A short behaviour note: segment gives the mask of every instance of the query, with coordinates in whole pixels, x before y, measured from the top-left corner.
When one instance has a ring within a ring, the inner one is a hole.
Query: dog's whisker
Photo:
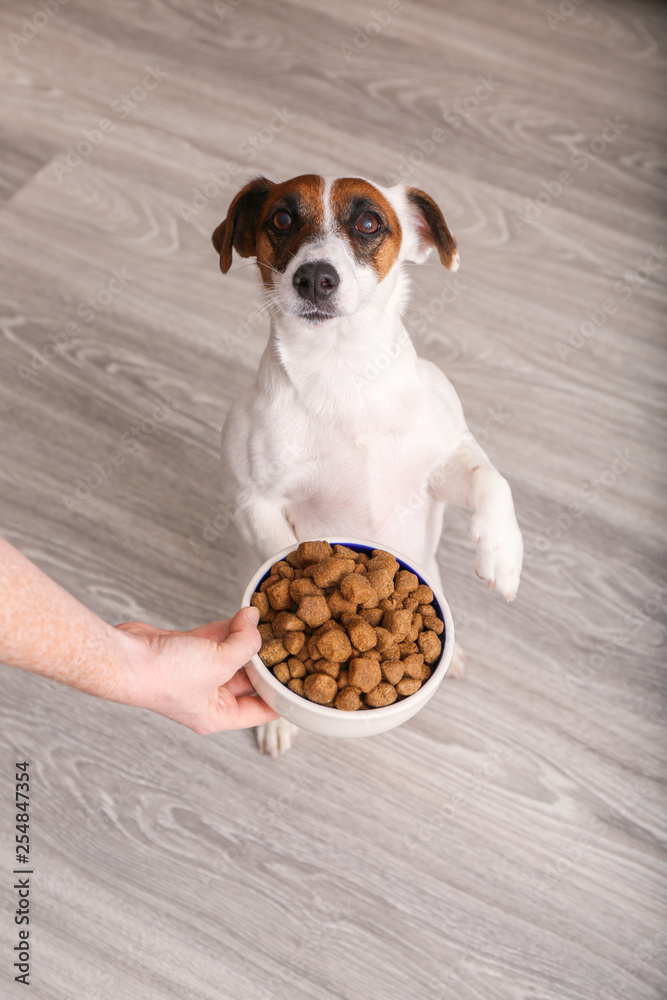
[[[234,267],[235,268],[229,274],[233,274],[242,269],[256,266],[256,262],[254,259],[252,262],[245,264],[240,264]]]

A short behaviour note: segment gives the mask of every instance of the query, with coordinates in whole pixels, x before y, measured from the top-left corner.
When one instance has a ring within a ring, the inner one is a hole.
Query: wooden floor
[[[383,3],[248,0],[115,2],[8,0],[0,13],[3,106],[1,124],[0,531],[104,618],[186,628],[234,612],[238,585],[233,538],[219,510],[217,453],[220,427],[232,399],[249,383],[266,339],[255,268],[239,264],[223,279],[209,238],[238,187],[257,172],[281,179],[306,171],[365,175],[387,183],[404,176],[438,200],[458,241],[463,265],[454,278],[434,262],[414,271],[415,291],[407,321],[421,352],[443,366],[461,395],[470,425],[512,485],[526,544],[526,565],[518,600],[509,607],[476,580],[465,512],[449,510],[439,559],[469,669],[464,682],[448,681],[417,718],[387,735],[354,743],[300,735],[293,752],[277,762],[258,755],[251,731],[201,738],[151,714],[107,703],[1,667],[3,895],[10,899],[13,760],[31,760],[34,840],[32,997],[51,1000],[269,1000],[655,1000],[667,996],[663,681],[667,570],[664,557],[665,295],[664,67],[667,19],[661,3],[537,0]],[[26,995],[11,982],[15,929],[9,902],[0,915],[1,995]]]

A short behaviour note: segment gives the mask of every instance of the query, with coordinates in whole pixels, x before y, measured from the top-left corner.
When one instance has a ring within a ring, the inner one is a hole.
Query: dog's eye
[[[380,227],[379,220],[374,215],[368,214],[363,214],[358,220],[356,224],[356,229],[361,232],[367,234],[375,233]]]
[[[275,228],[281,231],[289,230],[293,225],[293,220],[291,215],[288,211],[281,209],[274,213],[272,218],[272,222]]]

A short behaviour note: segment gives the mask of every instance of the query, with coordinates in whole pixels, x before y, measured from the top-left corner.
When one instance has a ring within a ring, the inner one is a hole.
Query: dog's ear
[[[416,241],[416,249],[410,254],[409,259],[419,263],[423,262],[433,248],[437,249],[441,263],[451,271],[457,270],[460,262],[456,243],[439,208],[430,196],[416,188],[406,188],[406,197],[414,222]]]
[[[223,273],[227,273],[232,264],[232,247],[242,257],[256,256],[256,228],[259,215],[269,192],[275,183],[261,176],[246,185],[235,197],[230,205],[226,219],[217,227],[212,236],[212,240],[215,250],[220,256],[220,268]]]

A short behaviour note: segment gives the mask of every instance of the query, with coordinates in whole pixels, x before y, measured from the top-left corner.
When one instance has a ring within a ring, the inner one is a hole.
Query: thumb
[[[242,609],[230,620],[228,634],[219,645],[233,663],[238,663],[238,668],[242,667],[261,647],[262,639],[257,629],[259,614],[258,609],[251,607]]]

